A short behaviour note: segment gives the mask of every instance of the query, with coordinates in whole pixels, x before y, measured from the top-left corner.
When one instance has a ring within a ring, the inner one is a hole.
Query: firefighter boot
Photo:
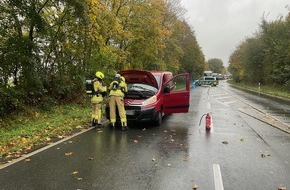
[[[111,126],[114,130],[115,128],[115,123],[111,123]]]
[[[96,121],[94,117],[92,120],[92,127],[95,127],[96,125]]]
[[[103,128],[103,125],[99,123],[98,123],[96,127],[99,128]]]
[[[123,131],[127,130],[127,126],[126,122],[122,122],[122,131]]]

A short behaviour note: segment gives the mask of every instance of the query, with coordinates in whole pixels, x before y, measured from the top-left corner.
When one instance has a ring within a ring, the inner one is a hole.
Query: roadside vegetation
[[[1,1],[0,8],[0,117],[6,116],[12,113],[23,110],[28,106],[49,106],[67,102],[74,102],[85,94],[85,80],[94,78],[97,70],[102,71],[105,75],[104,82],[109,85],[117,71],[127,69],[168,70],[175,73],[188,72],[193,77],[202,74],[205,61],[203,53],[198,43],[193,28],[183,19],[184,11],[179,0],[141,1],[114,0],[110,1],[97,0],[72,0],[30,1],[15,0],[11,1]]]
[[[245,90],[257,93],[257,94],[261,94],[278,98],[283,99],[290,101],[290,90],[284,89],[280,86],[271,86],[255,84],[250,85],[252,84],[240,83],[240,82],[238,83],[233,80],[228,80],[228,81],[232,86]]]
[[[241,86],[250,88],[254,83],[256,86],[260,83],[262,91],[272,94],[276,93],[276,89],[284,97],[290,90],[290,48],[290,10],[285,17],[281,16],[278,20],[268,22],[263,18],[260,26],[260,30],[256,32],[254,36],[247,38],[243,41],[240,44],[231,55],[229,60],[230,64],[228,68],[229,71],[232,75],[234,82],[241,83]],[[245,86],[242,84],[248,84]]]
[[[4,163],[12,159],[19,158],[22,154],[26,154],[36,149],[64,138],[72,134],[90,126],[90,116],[91,106],[87,102],[82,104],[73,104],[51,107],[50,110],[43,110],[35,108],[28,108],[24,111],[20,113],[14,114],[9,117],[0,120],[0,158],[1,156],[0,162]]]

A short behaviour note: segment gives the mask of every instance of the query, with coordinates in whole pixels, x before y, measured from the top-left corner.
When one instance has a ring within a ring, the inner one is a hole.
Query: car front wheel
[[[157,114],[155,122],[156,125],[159,126],[162,124],[162,115],[161,111],[158,111]]]

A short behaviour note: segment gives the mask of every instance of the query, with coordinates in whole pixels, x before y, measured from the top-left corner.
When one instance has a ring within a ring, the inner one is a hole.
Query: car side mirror
[[[169,86],[165,86],[163,92],[165,93],[163,94],[170,93],[170,89]]]

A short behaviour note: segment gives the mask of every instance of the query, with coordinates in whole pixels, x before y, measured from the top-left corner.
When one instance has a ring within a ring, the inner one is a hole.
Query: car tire
[[[160,111],[158,111],[156,115],[155,125],[160,126],[162,123],[162,112]]]

